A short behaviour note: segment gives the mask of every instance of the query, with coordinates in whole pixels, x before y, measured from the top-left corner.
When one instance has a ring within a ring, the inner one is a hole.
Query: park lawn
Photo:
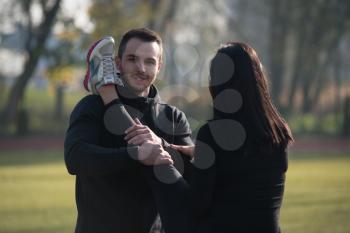
[[[76,217],[76,211],[74,199],[74,177],[67,174],[63,159],[63,152],[59,150],[33,151],[18,150],[14,151],[0,151],[0,233],[68,233],[74,231],[74,224]],[[350,226],[350,155],[299,155],[290,155],[290,161],[285,194],[285,198],[281,212],[281,218],[282,232],[287,233],[345,233],[349,232]]]
[[[336,233],[346,233],[350,231],[350,154],[336,155],[324,155],[291,155],[285,193],[285,199],[281,213],[282,232],[291,233],[295,232],[302,233],[306,232],[321,233],[325,233],[329,232]]]
[[[74,177],[67,174],[63,161],[63,154],[62,150],[35,151],[20,150],[16,151],[0,151],[0,233],[63,233],[74,232],[74,224],[76,217],[76,211],[74,201]]]

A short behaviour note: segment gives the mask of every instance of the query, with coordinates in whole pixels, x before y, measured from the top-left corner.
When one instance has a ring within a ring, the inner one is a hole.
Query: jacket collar
[[[151,85],[149,94],[147,97],[143,97],[137,96],[133,93],[126,87],[122,87],[116,86],[116,89],[120,98],[120,99],[124,104],[129,105],[140,110],[144,110],[145,108],[151,104],[161,102],[161,99],[158,92],[157,88],[153,85]]]

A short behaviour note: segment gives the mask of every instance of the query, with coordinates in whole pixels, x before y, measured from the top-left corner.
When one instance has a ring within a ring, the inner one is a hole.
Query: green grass
[[[73,232],[76,215],[74,196],[74,177],[68,175],[63,160],[63,152],[59,150],[34,151],[15,150],[17,151],[0,151],[0,233],[60,233]],[[291,155],[286,187],[285,197],[281,213],[281,220],[282,232],[287,233],[348,233],[350,228],[350,170],[350,155],[319,155]]]
[[[304,232],[325,233],[329,232],[336,233],[344,233],[349,232],[350,226],[350,155],[305,155],[291,156],[290,166],[288,171],[284,205],[281,211],[281,216],[282,230],[287,233],[298,232]]]
[[[7,152],[1,152],[0,157],[0,233],[57,233],[74,232],[74,223],[76,217],[74,199],[74,177],[67,175],[62,158],[62,151],[24,151]]]

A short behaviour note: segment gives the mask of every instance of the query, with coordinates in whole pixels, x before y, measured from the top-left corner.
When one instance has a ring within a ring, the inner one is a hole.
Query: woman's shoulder
[[[200,127],[199,128],[197,134],[197,139],[200,138],[204,137],[205,136],[209,136],[210,134],[209,125],[209,121],[207,122]]]
[[[207,133],[210,134],[213,140],[218,147],[225,151],[235,151],[242,147],[246,140],[247,134],[246,130],[242,124],[238,121],[233,119],[212,119],[214,120],[208,121],[206,129]]]

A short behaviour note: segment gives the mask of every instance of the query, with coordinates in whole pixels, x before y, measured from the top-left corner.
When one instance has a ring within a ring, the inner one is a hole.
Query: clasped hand
[[[162,145],[162,141],[148,126],[144,125],[136,118],[135,121],[135,125],[132,126],[125,131],[126,135],[124,139],[130,144],[135,145],[139,145],[138,154],[138,160],[145,165],[150,165],[173,164],[171,157],[168,152],[163,149]]]

